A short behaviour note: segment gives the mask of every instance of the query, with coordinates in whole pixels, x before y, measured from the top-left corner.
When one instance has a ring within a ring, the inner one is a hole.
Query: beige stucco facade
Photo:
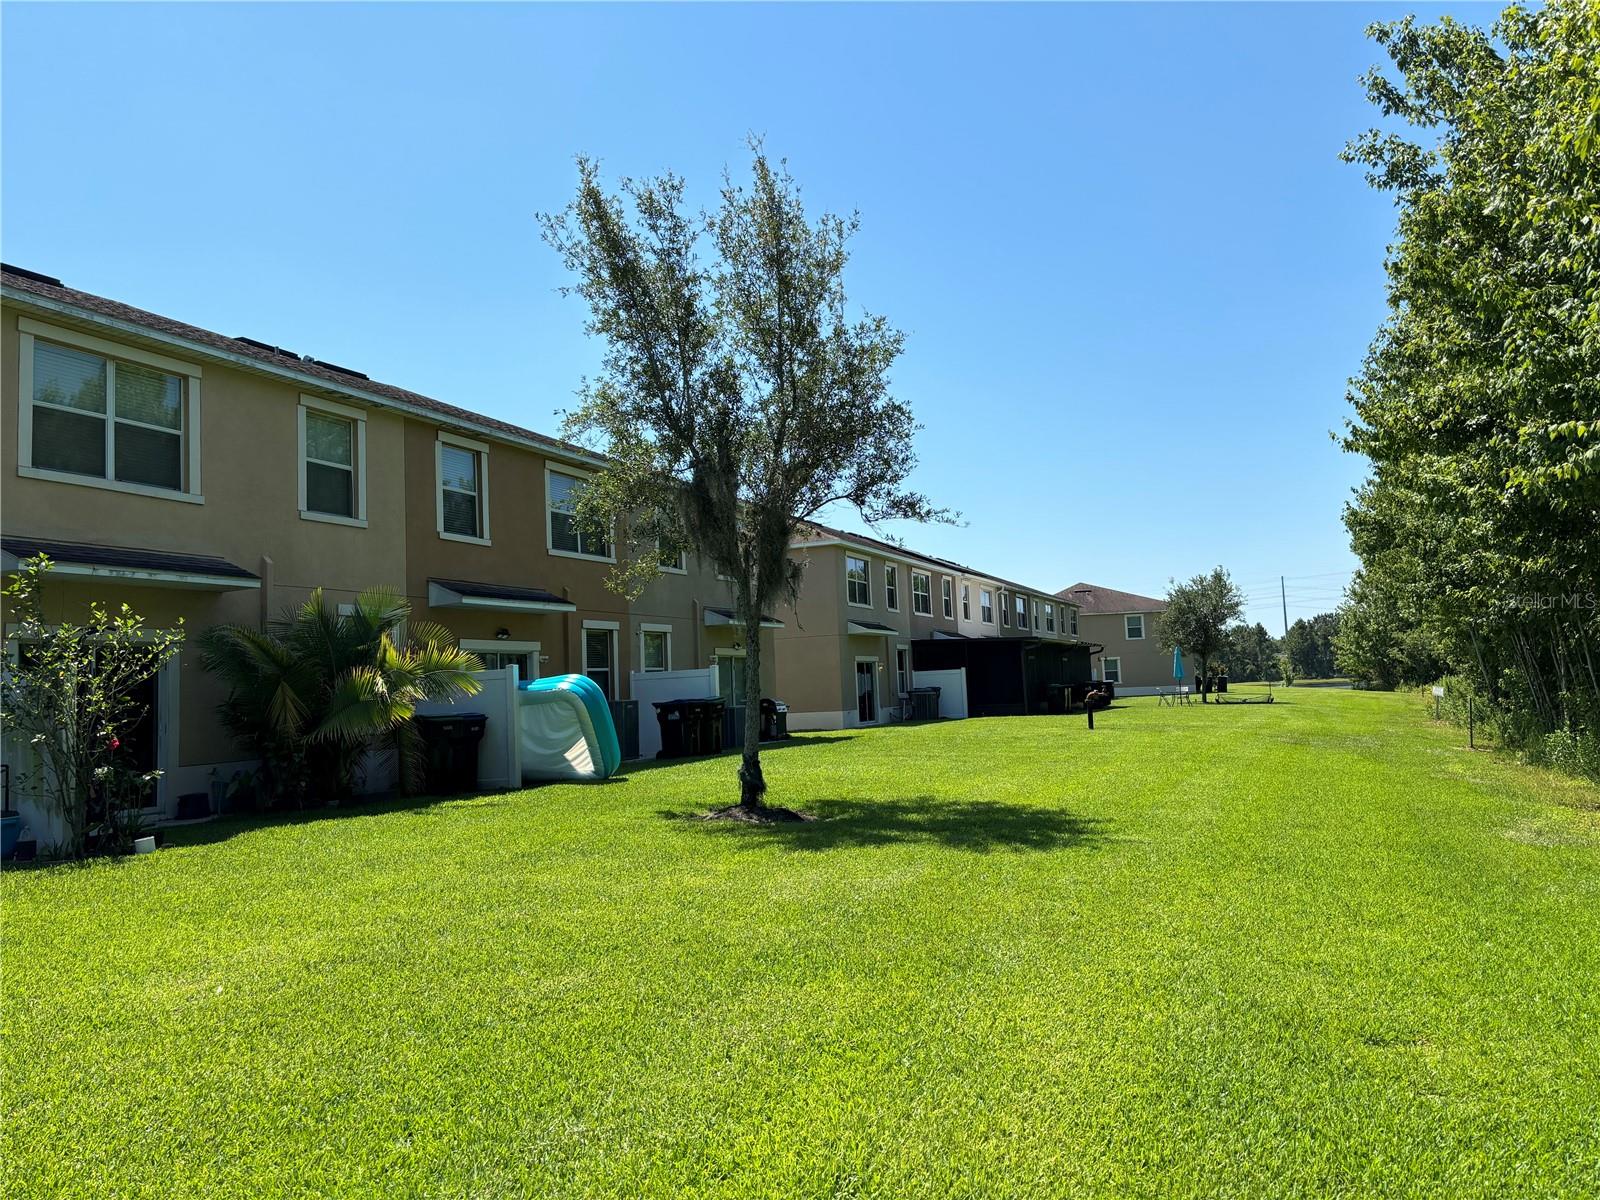
[[[1113,659],[1119,694],[1138,694],[1152,692],[1158,688],[1172,686],[1172,658],[1170,650],[1163,650],[1159,633],[1160,612],[1148,611],[1133,613],[1080,614],[1079,620],[1080,631],[1085,639],[1102,647],[1093,654],[1092,665],[1096,679],[1107,679],[1107,659]],[[1142,623],[1142,637],[1128,637],[1129,615]]]

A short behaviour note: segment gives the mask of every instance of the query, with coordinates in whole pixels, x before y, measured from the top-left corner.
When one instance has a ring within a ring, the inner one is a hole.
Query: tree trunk
[[[753,810],[762,808],[766,785],[760,761],[761,699],[761,616],[755,605],[745,604],[747,610],[743,613],[746,647],[745,716],[742,759],[739,774],[741,807]]]

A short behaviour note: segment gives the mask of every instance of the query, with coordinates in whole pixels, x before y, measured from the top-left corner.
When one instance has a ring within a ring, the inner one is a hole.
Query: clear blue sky
[[[677,170],[707,203],[725,163],[741,170],[749,131],[790,161],[812,204],[862,213],[849,282],[853,298],[908,332],[895,386],[924,422],[916,484],[965,516],[961,528],[889,527],[911,545],[1052,590],[1081,579],[1159,595],[1168,580],[1224,563],[1251,596],[1250,614],[1278,632],[1277,576],[1291,575],[1291,619],[1332,606],[1353,562],[1338,515],[1363,468],[1329,440],[1345,416],[1344,385],[1384,313],[1381,261],[1395,211],[1336,155],[1347,138],[1374,123],[1356,79],[1379,56],[1363,26],[1407,10],[1389,5],[619,7],[363,5],[59,6],[6,3],[3,13],[3,249],[6,260],[204,327],[267,340],[550,433],[597,352],[532,217],[568,201],[578,152],[599,156],[612,175]],[[1487,23],[1494,9],[1467,6],[1462,15]]]

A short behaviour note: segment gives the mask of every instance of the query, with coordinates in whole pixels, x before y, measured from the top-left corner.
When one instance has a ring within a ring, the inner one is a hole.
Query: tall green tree
[[[746,724],[739,782],[738,815],[769,818],[759,752],[762,613],[797,593],[801,570],[787,552],[800,523],[832,504],[852,505],[867,522],[949,518],[905,483],[914,466],[912,409],[891,393],[889,374],[904,339],[884,318],[853,311],[846,299],[844,272],[857,219],[825,214],[810,220],[788,169],[753,144],[749,186],[726,177],[715,211],[691,213],[680,177],[620,181],[620,193],[606,192],[594,161],[580,158],[577,197],[563,213],[543,218],[544,235],[576,278],[572,289],[589,307],[588,330],[607,344],[601,372],[584,386],[566,424],[568,435],[592,445],[607,457],[576,502],[578,520],[598,530],[620,529],[618,590],[635,591],[661,568],[660,545],[687,545],[733,582],[737,617],[747,646]]]
[[[1284,652],[1288,655],[1296,677],[1304,679],[1327,679],[1336,673],[1335,637],[1338,629],[1339,619],[1336,613],[1321,613],[1309,619],[1299,618],[1290,626],[1284,639]]]
[[[1247,624],[1241,622],[1232,626],[1227,632],[1225,643],[1220,655],[1230,677],[1238,682],[1256,682],[1278,677],[1276,661],[1279,651],[1279,644],[1261,623]]]
[[[1173,582],[1169,587],[1166,599],[1167,606],[1159,623],[1163,646],[1168,650],[1179,648],[1193,662],[1199,675],[1211,675],[1213,666],[1228,644],[1228,628],[1237,621],[1243,609],[1243,597],[1225,570],[1218,565],[1212,572],[1195,576],[1185,583]]]
[[[1557,0],[1535,11],[1508,8],[1489,31],[1444,19],[1431,26],[1406,18],[1368,30],[1390,57],[1392,72],[1374,70],[1365,80],[1369,96],[1387,118],[1413,127],[1412,136],[1375,129],[1353,141],[1345,156],[1367,167],[1370,181],[1396,198],[1399,227],[1386,263],[1391,311],[1349,391],[1354,410],[1343,444],[1371,460],[1371,476],[1345,514],[1368,593],[1350,609],[1360,621],[1340,642],[1345,662],[1385,645],[1434,646],[1458,669],[1476,676],[1500,708],[1526,708],[1539,729],[1600,724],[1600,255],[1600,8],[1590,0]],[[1372,678],[1402,678],[1410,669],[1367,660],[1361,664]]]

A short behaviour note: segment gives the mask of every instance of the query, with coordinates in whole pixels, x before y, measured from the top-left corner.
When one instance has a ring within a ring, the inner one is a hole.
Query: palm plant
[[[219,709],[222,722],[239,741],[261,759],[270,791],[278,800],[303,803],[311,793],[335,800],[350,795],[365,751],[384,744],[395,751],[402,788],[413,789],[421,769],[421,747],[411,720],[418,702],[478,693],[481,660],[460,649],[453,634],[434,622],[409,622],[410,602],[393,588],[373,588],[361,593],[349,613],[328,604],[321,589],[261,629],[225,624],[208,629],[199,639],[202,664],[226,683],[230,693]]]

